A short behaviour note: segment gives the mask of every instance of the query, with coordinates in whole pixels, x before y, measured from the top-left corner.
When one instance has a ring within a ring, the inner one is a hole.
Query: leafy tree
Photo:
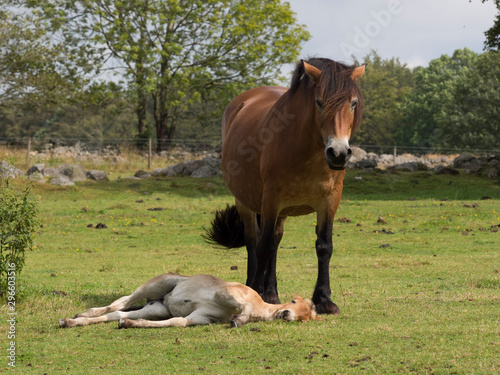
[[[278,0],[133,0],[128,1],[110,0],[28,0],[20,2],[41,10],[69,46],[75,50],[74,55],[88,56],[88,61],[95,63],[100,59],[99,70],[113,62],[121,67],[120,73],[134,94],[139,133],[145,131],[147,96],[152,98],[155,127],[159,151],[166,149],[175,134],[177,122],[183,112],[193,104],[215,96],[222,101],[250,85],[270,83],[277,76],[282,63],[294,61],[297,57],[300,43],[309,37],[303,26],[297,25],[295,16],[288,3],[282,3]]]
[[[493,26],[485,32],[486,40],[484,43],[484,48],[487,50],[499,50],[500,44],[500,0],[493,0],[495,3],[498,10],[495,21]],[[483,4],[484,3],[489,0],[482,0]]]
[[[105,138],[126,138],[127,134],[132,134],[134,128],[132,120],[134,110],[128,105],[129,99],[119,86],[112,82],[98,83],[92,85],[80,95],[79,103],[69,103],[56,109],[37,132],[34,137],[40,139],[49,139],[56,142],[61,138],[77,138],[88,143],[101,144]]]
[[[465,70],[464,74],[459,76],[454,83],[454,93],[451,99],[443,104],[442,113],[439,120],[442,131],[441,144],[445,147],[480,149],[498,149],[500,142],[500,52],[491,51],[481,55]]]
[[[404,146],[423,147],[439,147],[443,145],[442,140],[444,135],[441,120],[443,116],[443,107],[449,103],[453,102],[457,83],[470,69],[478,57],[477,54],[467,49],[455,51],[452,57],[444,55],[430,62],[428,67],[415,69],[415,87],[410,95],[406,97],[401,107],[402,115],[402,121],[396,136],[397,143]]]
[[[368,64],[368,68],[359,83],[364,96],[365,108],[363,115],[363,124],[353,140],[355,143],[367,145],[395,145],[395,135],[401,121],[401,113],[398,108],[402,103],[407,95],[411,92],[413,85],[413,79],[412,72],[406,65],[401,63],[398,59],[393,58],[389,60],[383,59],[374,51],[373,51],[363,59]]]
[[[82,76],[75,63],[67,54],[63,44],[52,40],[48,33],[47,26],[36,14],[17,11],[11,5],[11,1],[5,0],[0,0],[0,53],[0,107],[10,107],[14,104],[22,103],[25,108],[41,108],[68,99],[80,85]]]

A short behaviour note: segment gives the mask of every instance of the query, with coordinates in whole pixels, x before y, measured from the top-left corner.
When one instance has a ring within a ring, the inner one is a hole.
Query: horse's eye
[[[358,101],[357,99],[356,99],[352,101],[351,104],[351,111],[355,109],[357,105]]]
[[[319,109],[323,109],[324,105],[323,100],[319,98],[317,98],[316,97],[315,102]]]
[[[292,304],[296,304],[296,301],[294,300],[291,301]]]

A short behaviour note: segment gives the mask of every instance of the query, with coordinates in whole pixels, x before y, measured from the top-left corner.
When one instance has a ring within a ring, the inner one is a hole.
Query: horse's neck
[[[295,138],[299,140],[303,144],[316,145],[319,147],[315,151],[323,153],[324,143],[321,135],[315,121],[315,115],[314,98],[309,97],[312,95],[303,91],[305,90],[299,88],[295,93],[286,92],[280,100],[276,104],[276,110],[286,114],[287,118],[291,119],[290,125],[294,128],[290,129],[293,133]]]

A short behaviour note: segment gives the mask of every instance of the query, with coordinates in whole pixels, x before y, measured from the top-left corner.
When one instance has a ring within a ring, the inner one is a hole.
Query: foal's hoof
[[[130,319],[125,318],[121,318],[119,321],[118,328],[120,329],[124,328],[122,329],[130,328],[131,324],[130,321],[131,323]]]
[[[62,328],[68,328],[67,319],[65,318],[63,319],[59,319],[59,327]]]
[[[245,323],[239,318],[239,315],[233,315],[230,322],[230,328],[238,328],[242,327]]]
[[[340,314],[340,310],[336,304],[331,301],[326,301],[326,302],[315,304],[315,306],[317,314],[332,314],[337,315],[335,314]]]
[[[230,328],[239,328],[243,326],[242,321],[241,323],[238,319],[234,319],[232,320],[231,320],[230,324]]]

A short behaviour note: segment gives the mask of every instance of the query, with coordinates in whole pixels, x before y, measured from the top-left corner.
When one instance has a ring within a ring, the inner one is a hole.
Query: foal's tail
[[[215,216],[211,223],[211,228],[207,229],[202,236],[205,240],[207,242],[213,245],[219,245],[230,249],[242,247],[245,245],[244,236],[244,224],[239,214],[235,205],[231,206],[227,205],[228,206],[224,209],[216,211]]]

